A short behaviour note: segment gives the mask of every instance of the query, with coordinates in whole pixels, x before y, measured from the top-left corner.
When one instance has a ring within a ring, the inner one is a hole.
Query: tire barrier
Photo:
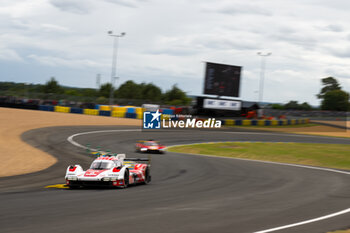
[[[103,116],[124,118],[141,119],[143,118],[143,113],[145,110],[144,108],[131,106],[116,106],[112,107],[103,105],[99,105],[97,109],[87,109],[68,107],[62,106],[40,105],[37,109],[44,111],[50,111],[66,113],[70,113],[90,115]],[[221,121],[223,126],[279,126],[290,125],[305,124],[309,123],[309,119],[284,119],[278,120],[252,119],[254,120],[246,119],[226,119]],[[161,119],[169,120],[175,113],[175,109],[163,109],[160,109],[161,114],[162,112]],[[177,120],[176,117],[171,119]],[[202,120],[201,118],[196,120]]]
[[[100,110],[98,111],[100,116],[111,116],[111,111]]]
[[[135,113],[136,111],[136,118],[138,119],[142,119],[143,117],[143,113],[145,110],[146,109],[142,108],[138,107],[140,108],[136,108]]]
[[[71,112],[71,108],[70,107],[56,106],[55,105],[54,110],[55,112],[70,113]]]
[[[245,120],[247,119],[241,120],[226,119],[224,120],[220,120],[222,121],[222,125],[229,126],[279,126],[290,125],[305,124],[309,123],[309,119],[298,119],[284,120],[286,119],[280,120]]]
[[[95,109],[83,109],[83,114],[90,115],[99,115],[99,110]]]
[[[113,109],[112,116],[114,117],[118,117],[125,118],[126,116],[127,108],[125,107],[113,107]]]
[[[112,117],[115,117],[124,118],[126,114],[126,112],[117,111],[113,111],[112,113]]]
[[[107,105],[99,105],[98,110],[103,111],[111,111],[111,107]]]
[[[54,106],[48,105],[40,105],[39,108],[39,110],[46,111],[54,111]]]
[[[84,113],[84,109],[80,108],[73,108],[73,106],[70,110],[70,113],[83,114]]]
[[[136,119],[136,115],[137,117],[136,113],[128,113],[128,111],[125,115],[126,118],[132,118]]]
[[[37,109],[44,111],[50,111],[66,113],[72,113],[79,114],[92,115],[107,116],[125,118],[142,119],[143,117],[143,113],[145,110],[144,108],[131,106],[116,106],[112,107],[103,105],[99,105],[97,109],[86,109],[61,106],[41,105]],[[169,113],[173,112],[173,110],[167,109],[164,110],[169,114]],[[166,111],[169,110],[171,111]]]

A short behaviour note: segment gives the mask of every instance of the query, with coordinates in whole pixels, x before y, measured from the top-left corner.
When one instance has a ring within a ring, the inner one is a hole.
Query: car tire
[[[145,171],[145,182],[144,180],[143,184],[147,184],[151,182],[150,168],[149,170],[148,166]]]
[[[123,184],[124,182],[124,185],[120,188],[127,188],[129,184],[129,172],[127,169],[124,174]]]

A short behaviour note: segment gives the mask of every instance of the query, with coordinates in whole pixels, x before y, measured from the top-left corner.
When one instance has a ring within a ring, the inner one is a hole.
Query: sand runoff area
[[[0,177],[18,175],[39,171],[48,168],[56,162],[56,159],[52,156],[44,152],[29,145],[21,140],[21,134],[29,130],[34,129],[53,126],[67,126],[90,125],[120,125],[141,126],[141,121],[137,119],[119,118],[73,114],[40,111],[34,110],[28,110],[4,108],[0,108],[0,157],[1,161],[0,166]],[[31,159],[31,163],[23,163],[23,159],[30,157]],[[16,166],[16,170],[12,168]]]
[[[312,122],[319,123],[317,122],[322,123],[324,123],[337,126],[345,127],[350,128],[350,123],[349,119],[348,121],[329,121],[315,120]]]
[[[137,119],[119,118],[86,115],[38,111],[36,110],[28,110],[4,108],[0,108],[0,157],[1,161],[0,166],[0,177],[18,175],[39,171],[48,168],[56,162],[56,159],[52,156],[23,142],[20,137],[22,133],[32,129],[54,126],[105,125],[118,125],[141,126],[141,121]],[[331,136],[346,137],[350,137],[350,131],[343,130],[325,126],[314,126],[310,127],[272,128],[265,128],[259,127],[258,130],[269,130],[281,132],[309,134]],[[23,159],[30,157],[31,163],[22,163]],[[253,127],[248,128],[253,129]],[[16,167],[16,169],[11,168]]]

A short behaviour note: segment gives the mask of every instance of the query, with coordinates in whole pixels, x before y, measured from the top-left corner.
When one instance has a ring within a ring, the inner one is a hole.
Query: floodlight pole
[[[113,105],[113,101],[114,97],[113,94],[114,88],[113,83],[114,85],[114,80],[118,78],[116,76],[117,60],[117,56],[118,44],[119,38],[124,36],[127,34],[124,32],[120,33],[119,35],[115,34],[114,35],[112,31],[108,31],[109,36],[110,36],[114,37],[113,48],[112,66],[111,77],[111,87],[109,97],[109,105]]]
[[[273,53],[266,53],[258,52],[257,55],[261,56],[261,64],[260,75],[259,92],[259,103],[261,104],[263,100],[263,95],[264,83],[264,79],[266,63],[266,57],[270,56]]]

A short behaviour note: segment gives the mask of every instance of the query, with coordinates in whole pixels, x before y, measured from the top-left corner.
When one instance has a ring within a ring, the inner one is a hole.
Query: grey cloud
[[[200,43],[205,47],[210,48],[222,50],[236,49],[237,50],[256,50],[261,48],[259,44],[256,42],[245,41],[243,40],[239,41],[227,39],[220,38],[218,39],[213,39],[205,41],[199,42]]]
[[[111,42],[104,32],[112,26],[108,25],[117,19],[128,34],[121,44],[119,69],[121,77],[129,77],[129,66],[138,72],[135,76],[142,80],[158,81],[163,77],[167,77],[170,70],[177,73],[170,78],[188,87],[193,83],[179,77],[197,77],[203,70],[200,61],[203,59],[228,63],[239,63],[246,68],[244,76],[258,81],[260,60],[255,54],[259,51],[270,51],[274,54],[267,62],[267,77],[271,77],[271,82],[283,76],[283,84],[276,82],[275,89],[284,90],[286,86],[290,94],[279,93],[278,99],[285,100],[294,97],[301,101],[310,100],[314,103],[319,102],[313,95],[320,89],[316,86],[314,94],[300,93],[297,85],[290,87],[296,77],[312,86],[313,78],[320,75],[327,68],[334,68],[328,72],[337,76],[342,66],[345,78],[346,67],[350,66],[350,32],[345,22],[350,20],[345,7],[338,1],[321,0],[321,5],[317,0],[297,1],[287,0],[281,4],[277,1],[268,1],[254,0],[250,1],[228,0],[213,1],[209,0],[162,1],[142,0],[45,0],[41,1],[3,0],[7,3],[0,3],[3,7],[0,16],[0,27],[4,33],[0,37],[0,59],[12,59],[14,69],[9,72],[14,77],[27,77],[22,75],[25,64],[33,64],[35,68],[41,66],[48,72],[66,72],[68,77],[74,77],[76,73],[86,74],[87,67],[94,72],[108,73],[110,68]],[[281,75],[272,71],[280,69],[291,70],[301,70],[303,74],[285,73]],[[245,97],[255,98],[253,92],[248,87],[242,92]],[[85,78],[76,78],[76,85],[88,85]],[[143,66],[160,67],[164,69],[155,72]],[[82,27],[80,14],[84,14],[84,23],[92,27]],[[342,7],[340,11],[323,5],[336,5]],[[27,75],[28,79],[35,78],[35,71],[30,71]],[[169,79],[164,78],[163,87],[170,85]],[[189,70],[193,70],[194,74],[182,75]],[[349,90],[350,82],[346,82]],[[161,78],[155,79],[156,74]],[[277,97],[268,97],[272,100]],[[329,65],[335,63],[334,67]]]
[[[54,6],[61,10],[61,11],[65,11],[77,14],[87,14],[91,12],[92,8],[92,7],[88,1],[84,0],[85,1],[73,0],[50,0],[50,3]]]
[[[329,74],[331,76],[335,76],[333,77],[339,78],[350,79],[350,72],[339,67],[337,68],[329,68],[325,69],[325,73]]]
[[[271,39],[276,40],[277,39],[279,43],[280,41],[295,45],[297,45],[302,47],[305,49],[311,49],[311,50],[315,48],[318,42],[318,41],[310,36],[306,35],[301,32],[297,32],[293,33],[283,33],[273,34],[269,37],[271,37]]]
[[[140,2],[144,2],[148,0],[106,0],[104,1],[119,5],[127,7],[136,8]]]
[[[290,34],[297,33],[297,30],[291,27],[289,27],[285,25],[283,27],[279,27],[278,30],[278,32],[285,34]]]
[[[350,58],[350,48],[348,47],[349,48],[339,49],[329,49],[329,52],[333,55],[337,57],[346,58]]]
[[[21,61],[23,60],[21,56],[14,50],[10,49],[6,49],[0,48],[0,60],[13,61]]]
[[[270,11],[266,10],[266,9],[251,5],[236,5],[232,6],[222,7],[216,11],[223,14],[237,15],[240,14],[249,14],[258,15],[271,16],[272,14]]]
[[[333,1],[325,0],[310,0],[306,1],[304,0],[303,3],[304,4],[310,5],[313,6],[318,5],[316,6],[321,6],[328,9],[333,9],[339,11],[339,10],[344,11],[348,11],[348,10],[350,7],[350,2],[347,0],[337,0]]]
[[[169,48],[165,49],[160,49],[148,50],[144,52],[148,54],[158,55],[162,55],[179,56],[186,56],[193,55],[198,53],[199,52],[192,49],[184,48]]]
[[[147,50],[147,53],[152,54],[165,54],[173,56],[188,56],[197,54],[209,49],[210,50],[220,50],[224,51],[229,50],[238,50],[242,51],[247,50],[257,50],[261,49],[260,43],[253,41],[247,40],[243,40],[239,38],[210,38],[204,35],[202,35],[192,39],[184,44],[178,44],[168,45],[168,47],[159,49],[158,48],[150,50]]]
[[[12,29],[23,30],[27,30],[32,28],[32,26],[28,21],[21,19],[15,19],[11,20],[0,20],[1,22],[5,22],[7,27],[9,25],[10,25]],[[0,24],[1,26],[3,25],[1,24]]]
[[[343,27],[341,25],[335,24],[329,24],[331,25],[327,25],[325,28],[326,30],[334,32],[343,32]]]
[[[44,56],[35,54],[31,54],[27,56],[27,57],[37,62],[48,66],[57,67],[93,67],[95,68],[100,67],[104,67],[104,64],[101,64],[93,60],[85,59],[71,59],[62,57],[50,56]]]

